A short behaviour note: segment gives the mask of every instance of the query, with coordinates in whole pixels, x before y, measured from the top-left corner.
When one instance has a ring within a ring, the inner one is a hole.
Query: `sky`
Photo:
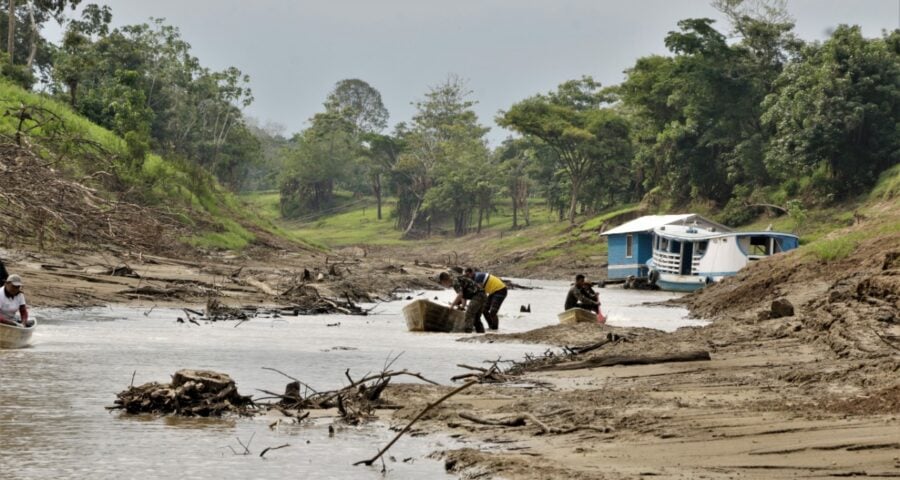
[[[412,103],[453,74],[468,81],[481,123],[492,128],[487,138],[494,147],[510,134],[493,123],[498,112],[529,96],[550,91],[564,81],[590,75],[606,86],[623,81],[623,71],[633,65],[637,58],[652,54],[666,54],[663,37],[683,18],[706,17],[716,19],[720,32],[729,30],[724,18],[705,0],[319,0],[83,0],[111,6],[114,26],[147,22],[153,16],[177,27],[203,65],[218,71],[232,65],[250,76],[255,102],[244,112],[261,124],[280,124],[288,136],[307,127],[309,117],[323,109],[322,104],[338,80],[359,77],[380,91],[392,124],[410,120],[416,109]],[[900,28],[900,0],[787,0],[787,12],[795,19],[797,36],[805,40],[824,40],[838,24],[859,24],[867,37],[879,36],[882,30]],[[53,41],[60,37],[59,27],[49,24],[44,34]]]

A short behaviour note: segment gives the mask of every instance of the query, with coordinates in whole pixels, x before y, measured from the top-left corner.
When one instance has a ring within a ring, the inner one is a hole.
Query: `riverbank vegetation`
[[[186,228],[174,241],[201,248],[240,249],[253,244],[284,241],[323,248],[366,243],[400,245],[411,239],[430,242],[479,235],[471,246],[487,255],[517,251],[543,258],[572,255],[581,260],[602,252],[582,246],[626,209],[630,214],[693,210],[732,226],[772,226],[800,234],[806,244],[853,220],[867,195],[887,199],[896,197],[900,107],[900,30],[867,39],[856,26],[839,25],[825,42],[798,39],[790,18],[776,1],[754,10],[743,2],[713,1],[729,22],[723,26],[709,19],[684,19],[663,38],[670,54],[639,57],[619,85],[603,86],[590,77],[572,79],[510,105],[494,120],[519,135],[493,147],[485,140],[488,129],[472,110],[477,101],[464,79],[451,74],[412,99],[417,111],[409,121],[392,125],[378,89],[361,79],[339,79],[305,130],[287,135],[279,126],[259,125],[241,111],[253,101],[249,77],[233,66],[218,71],[203,66],[177,28],[160,19],[113,28],[110,7],[70,2],[11,2],[0,14],[0,34],[9,32],[0,91],[2,133],[108,197],[164,211]],[[58,46],[41,37],[40,25],[60,21],[65,33]],[[231,194],[242,193],[245,205]]]

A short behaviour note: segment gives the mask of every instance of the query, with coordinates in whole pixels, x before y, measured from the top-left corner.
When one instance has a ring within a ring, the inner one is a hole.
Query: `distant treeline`
[[[28,87],[43,86],[91,120],[119,134],[128,143],[128,168],[139,168],[148,151],[159,153],[208,171],[233,190],[279,188],[283,216],[297,217],[325,211],[335,202],[335,189],[376,197],[379,219],[384,196],[398,199],[391,218],[407,236],[427,235],[433,226],[451,224],[456,235],[480,229],[501,200],[512,205],[515,227],[529,224],[529,199],[541,198],[564,219],[574,222],[578,214],[639,201],[659,209],[699,204],[721,210],[723,221],[738,225],[756,215],[752,205],[767,204],[787,209],[839,201],[871,188],[880,173],[900,162],[900,29],[865,39],[859,27],[841,25],[823,42],[807,42],[794,36],[793,23],[777,2],[718,0],[713,3],[731,22],[725,31],[706,18],[682,20],[664,39],[670,55],[638,58],[620,85],[603,87],[588,76],[564,82],[552,91],[521,100],[496,116],[497,123],[520,134],[491,149],[484,138],[487,131],[472,109],[475,103],[465,81],[453,75],[425,92],[411,121],[388,128],[388,114],[377,89],[360,79],[340,80],[306,129],[286,139],[278,127],[260,128],[240,112],[253,100],[248,77],[234,67],[216,72],[202,66],[176,28],[161,21],[112,29],[110,7],[84,5],[79,18],[65,19],[65,11],[79,0],[13,1],[16,22],[0,21],[0,35],[17,25],[7,49],[2,74]],[[62,45],[52,45],[40,37],[40,24],[54,18],[67,25]]]

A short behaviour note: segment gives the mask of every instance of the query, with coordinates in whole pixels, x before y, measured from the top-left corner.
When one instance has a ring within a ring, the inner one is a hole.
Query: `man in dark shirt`
[[[466,313],[465,320],[465,330],[468,334],[473,331],[484,334],[485,330],[480,318],[486,299],[486,295],[483,288],[477,285],[475,281],[469,275],[463,274],[452,275],[447,272],[442,272],[439,277],[439,282],[446,287],[452,287],[457,292],[457,296],[451,304],[451,308],[465,308]]]
[[[576,308],[580,308],[597,312],[599,308],[600,304],[598,295],[585,280],[584,275],[578,274],[575,278],[575,284],[568,292],[565,302],[565,309]]]

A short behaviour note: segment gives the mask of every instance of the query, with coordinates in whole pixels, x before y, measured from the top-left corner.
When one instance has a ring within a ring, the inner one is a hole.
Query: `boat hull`
[[[697,290],[706,286],[708,277],[696,275],[681,275],[661,274],[656,284],[660,289],[671,291],[691,292]]]
[[[457,310],[423,299],[419,299],[402,308],[403,312],[409,330],[416,332],[436,332],[453,333],[464,332],[465,328],[465,312]]]
[[[569,325],[579,323],[597,323],[598,319],[597,313],[592,311],[580,308],[572,308],[558,314],[558,317],[560,324]]]
[[[35,322],[28,328],[0,323],[0,349],[14,349],[27,347],[31,343],[32,334],[37,326]]]

